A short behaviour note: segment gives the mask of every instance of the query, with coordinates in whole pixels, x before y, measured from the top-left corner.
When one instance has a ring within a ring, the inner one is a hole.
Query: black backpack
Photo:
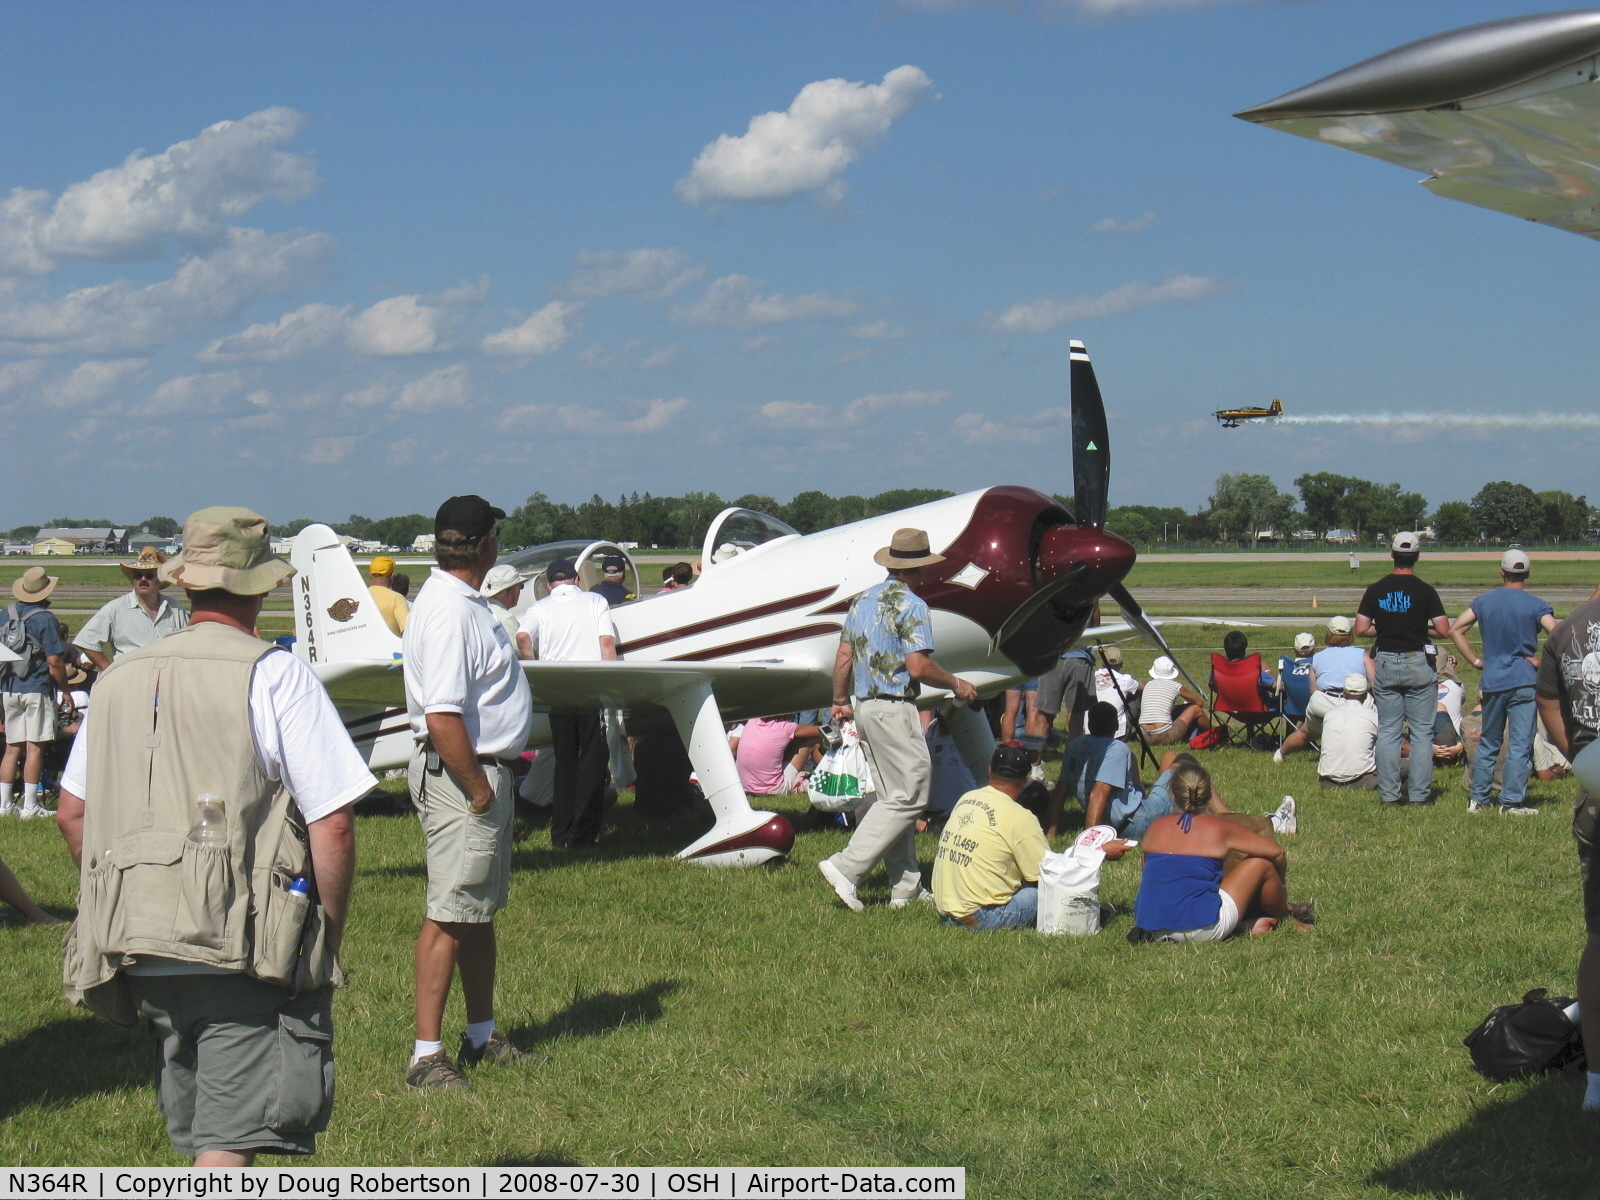
[[[1564,1011],[1575,1002],[1570,998],[1546,998],[1546,989],[1541,988],[1528,992],[1520,1003],[1497,1007],[1462,1043],[1469,1048],[1475,1068],[1490,1079],[1507,1080],[1551,1071],[1582,1070],[1587,1066],[1580,1028]]]

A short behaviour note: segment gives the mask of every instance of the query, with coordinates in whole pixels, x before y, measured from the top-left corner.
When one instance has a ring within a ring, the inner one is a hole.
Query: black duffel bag
[[[1497,1007],[1462,1042],[1470,1051],[1475,1069],[1493,1080],[1507,1080],[1546,1072],[1585,1069],[1586,1062],[1580,1027],[1564,1011],[1575,1002],[1570,998],[1547,998],[1547,990],[1542,988],[1528,992],[1520,1003]]]

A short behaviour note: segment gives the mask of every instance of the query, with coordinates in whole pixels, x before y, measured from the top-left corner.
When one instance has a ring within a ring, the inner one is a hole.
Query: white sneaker
[[[1297,833],[1298,829],[1296,800],[1292,795],[1285,795],[1278,809],[1269,815],[1275,831],[1281,835],[1292,835]]]
[[[1490,801],[1479,801],[1469,800],[1468,809],[1468,813],[1478,813],[1494,806]]]
[[[1030,769],[1030,781],[1034,781],[1042,783],[1047,782],[1044,771],[1041,763],[1033,763]]]
[[[19,815],[20,811],[19,807],[13,802],[7,802],[0,805],[0,817],[7,816],[14,816]]]
[[[1539,815],[1539,809],[1526,805],[1500,806],[1500,813],[1505,816],[1530,817]]]
[[[55,814],[41,806],[36,805],[22,808],[17,814],[21,819],[53,818]]]
[[[1282,764],[1285,760],[1281,748],[1274,751],[1273,758],[1273,762],[1276,764]]]
[[[914,897],[892,897],[888,904],[891,909],[902,909],[908,906],[913,901],[930,904],[934,903],[934,896],[928,889],[919,887],[918,891]]]
[[[853,912],[862,912],[865,906],[857,894],[857,888],[826,858],[817,864],[820,872],[832,887],[842,902]]]

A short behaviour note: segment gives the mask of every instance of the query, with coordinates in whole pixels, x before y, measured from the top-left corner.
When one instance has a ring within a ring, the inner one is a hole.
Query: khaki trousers
[[[845,849],[832,857],[831,862],[851,882],[858,885],[881,859],[888,873],[892,898],[914,899],[922,884],[915,846],[915,820],[929,801],[932,766],[915,704],[909,702],[872,699],[855,702],[855,719],[876,791],[876,799]]]

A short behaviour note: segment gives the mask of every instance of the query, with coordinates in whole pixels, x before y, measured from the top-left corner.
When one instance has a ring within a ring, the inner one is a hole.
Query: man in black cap
[[[1030,751],[1014,742],[998,745],[991,759],[988,786],[967,793],[956,803],[941,835],[933,871],[933,897],[942,921],[975,930],[989,930],[1036,925],[1039,865],[1049,846],[1037,818],[1016,800],[1028,783],[1032,764]]]
[[[637,593],[629,590],[625,579],[626,567],[626,560],[618,555],[611,555],[604,558],[602,562],[603,579],[591,591],[604,597],[609,605],[614,606],[637,599]]]
[[[549,713],[555,763],[551,835],[553,847],[563,850],[597,841],[604,809],[608,747],[599,711],[560,708]],[[524,610],[516,642],[523,657],[546,661],[579,662],[615,660],[617,636],[605,599],[595,592],[584,592],[576,584],[576,566],[571,560],[558,559],[545,570],[550,593]]]
[[[461,1067],[512,1064],[524,1058],[495,1025],[493,1004],[496,961],[494,916],[508,901],[513,814],[511,764],[525,748],[532,723],[531,693],[514,645],[479,590],[498,553],[498,522],[506,514],[476,495],[447,499],[435,516],[436,566],[418,594],[403,635],[406,704],[415,743],[408,771],[410,793],[425,835],[428,882],[426,915],[416,948],[416,1043],[405,1081],[413,1088],[466,1087]],[[452,977],[459,966],[467,1025],[457,1062],[442,1045],[442,1022]]]

